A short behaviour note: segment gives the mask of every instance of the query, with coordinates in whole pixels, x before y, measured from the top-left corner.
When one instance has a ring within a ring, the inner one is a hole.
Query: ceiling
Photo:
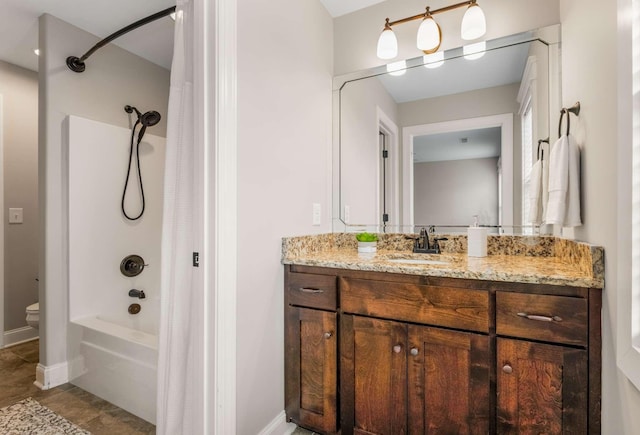
[[[355,11],[361,9],[362,9],[382,2],[386,0],[320,0],[333,18],[338,17]]]
[[[2,12],[0,16],[0,59],[25,68],[37,71],[37,56],[32,52],[38,45],[38,16],[47,13],[97,36],[103,38],[140,19],[167,8],[175,5],[175,0],[2,0]],[[169,69],[171,64],[173,41],[173,21],[167,17],[137,29],[114,41],[115,44],[152,62]],[[85,53],[76,53],[80,56]]]
[[[478,159],[483,158],[499,157],[501,153],[501,127],[492,127],[488,128],[444,133],[419,136],[414,138],[413,159],[414,163],[456,160]]]

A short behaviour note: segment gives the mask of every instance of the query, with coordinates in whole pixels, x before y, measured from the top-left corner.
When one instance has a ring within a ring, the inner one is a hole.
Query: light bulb
[[[387,71],[388,73],[393,76],[400,76],[405,74],[407,65],[405,60],[401,60],[401,61],[391,63],[386,65]]]
[[[444,64],[444,53],[441,51],[435,53],[423,56],[424,67],[431,69],[438,68]]]
[[[486,41],[476,43],[463,46],[463,54],[465,59],[469,60],[473,60],[478,59],[484,56],[486,48]]]
[[[427,53],[436,52],[441,43],[441,32],[440,28],[431,15],[427,15],[419,27],[417,34],[417,48]]]
[[[486,21],[485,16],[481,8],[474,2],[469,6],[464,15],[461,26],[461,37],[465,40],[473,40],[482,37],[486,32]]]
[[[398,54],[398,42],[396,37],[393,31],[389,25],[388,26],[388,20],[385,28],[380,35],[377,46],[377,57],[381,59],[391,59],[395,58]]]

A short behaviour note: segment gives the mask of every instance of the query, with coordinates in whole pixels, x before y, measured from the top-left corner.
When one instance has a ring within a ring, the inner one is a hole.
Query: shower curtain
[[[203,405],[203,344],[204,340],[203,289],[201,269],[193,266],[192,253],[197,252],[201,237],[198,207],[201,202],[199,196],[201,171],[197,154],[196,135],[198,121],[194,117],[195,110],[193,65],[194,59],[193,0],[177,0],[174,45],[169,101],[165,173],[161,273],[161,310],[159,342],[157,420],[157,433],[161,435],[196,434],[203,433],[204,410]]]

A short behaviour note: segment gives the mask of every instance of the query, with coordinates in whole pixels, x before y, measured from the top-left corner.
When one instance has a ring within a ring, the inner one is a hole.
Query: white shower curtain
[[[203,317],[203,289],[201,269],[193,266],[192,253],[198,251],[201,237],[200,203],[201,169],[196,143],[198,127],[195,117],[194,80],[193,68],[194,62],[193,0],[178,0],[175,27],[174,50],[169,101],[165,171],[161,277],[161,310],[159,342],[157,420],[157,431],[158,435],[203,434],[203,348],[204,336]]]

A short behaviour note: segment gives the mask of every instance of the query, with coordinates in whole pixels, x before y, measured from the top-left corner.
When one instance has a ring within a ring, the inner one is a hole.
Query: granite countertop
[[[284,238],[282,264],[290,264],[356,270],[496,281],[544,284],[594,288],[604,288],[604,253],[602,248],[584,243],[551,237],[521,236],[490,236],[488,240],[489,256],[479,258],[466,256],[466,236],[449,236],[448,242],[441,242],[443,254],[412,254],[411,241],[407,241],[403,235],[382,235],[376,254],[358,254],[354,235],[346,233],[333,233],[324,235]],[[413,264],[409,261],[418,259],[438,262],[433,264]]]

